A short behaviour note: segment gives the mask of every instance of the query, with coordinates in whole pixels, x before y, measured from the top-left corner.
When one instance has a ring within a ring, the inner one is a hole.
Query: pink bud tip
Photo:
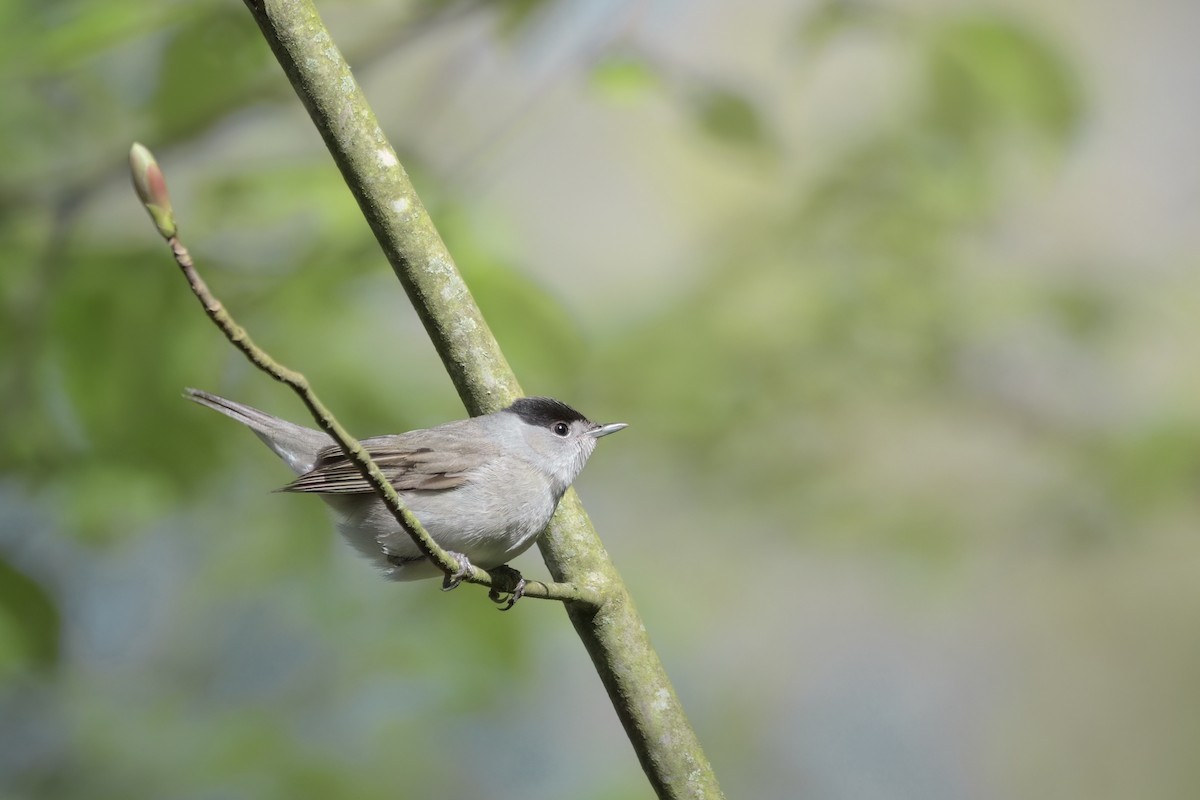
[[[170,199],[163,174],[151,152],[140,143],[135,143],[130,150],[130,166],[134,188],[139,198],[149,213],[160,233],[165,238],[174,237],[177,231]]]

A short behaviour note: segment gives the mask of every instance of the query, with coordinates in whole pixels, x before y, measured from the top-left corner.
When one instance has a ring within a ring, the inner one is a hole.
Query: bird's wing
[[[445,435],[437,437],[437,447],[431,446],[429,431],[417,431],[412,433],[363,440],[364,447],[389,481],[397,491],[444,490],[460,486],[468,480],[471,472],[485,463],[485,456],[478,448],[471,445],[468,437]],[[336,447],[329,447],[319,453],[314,468],[278,491],[329,494],[353,494],[370,493],[374,490],[351,461]]]

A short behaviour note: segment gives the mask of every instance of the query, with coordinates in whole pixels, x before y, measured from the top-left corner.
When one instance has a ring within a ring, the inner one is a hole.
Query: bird
[[[513,574],[515,582],[507,609],[525,592],[525,578],[506,564],[530,547],[547,525],[565,491],[579,475],[601,438],[628,427],[625,423],[596,424],[562,401],[546,397],[525,397],[496,412],[403,433],[362,439],[361,443],[408,508],[437,543],[457,559],[461,569],[445,577],[443,588],[453,589],[470,573],[472,565],[485,570],[503,569]],[[298,476],[276,491],[316,494],[333,510],[337,528],[352,547],[372,561],[389,580],[406,581],[436,577],[443,574],[419,549],[356,467],[326,433],[290,422],[254,408],[198,389],[187,388],[183,396],[245,425]]]

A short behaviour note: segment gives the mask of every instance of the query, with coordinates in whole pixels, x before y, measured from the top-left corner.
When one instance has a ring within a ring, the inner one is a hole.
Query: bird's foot
[[[503,606],[496,610],[505,611],[511,609],[516,602],[523,597],[527,584],[521,573],[516,569],[506,565],[503,565],[488,571],[494,580],[501,575],[505,576],[508,580],[513,581],[513,588],[507,592],[503,592],[493,586],[489,591],[489,599]],[[504,593],[509,595],[507,599],[503,598]]]
[[[455,572],[444,577],[442,591],[449,591],[458,587],[472,572],[473,566],[465,554],[452,551],[445,551],[456,560],[459,566]]]

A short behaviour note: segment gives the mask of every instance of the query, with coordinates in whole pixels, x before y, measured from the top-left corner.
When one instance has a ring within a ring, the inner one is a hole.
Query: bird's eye
[[[566,437],[569,433],[570,429],[567,423],[560,421],[555,423],[554,423],[551,429],[553,433],[561,437]]]

